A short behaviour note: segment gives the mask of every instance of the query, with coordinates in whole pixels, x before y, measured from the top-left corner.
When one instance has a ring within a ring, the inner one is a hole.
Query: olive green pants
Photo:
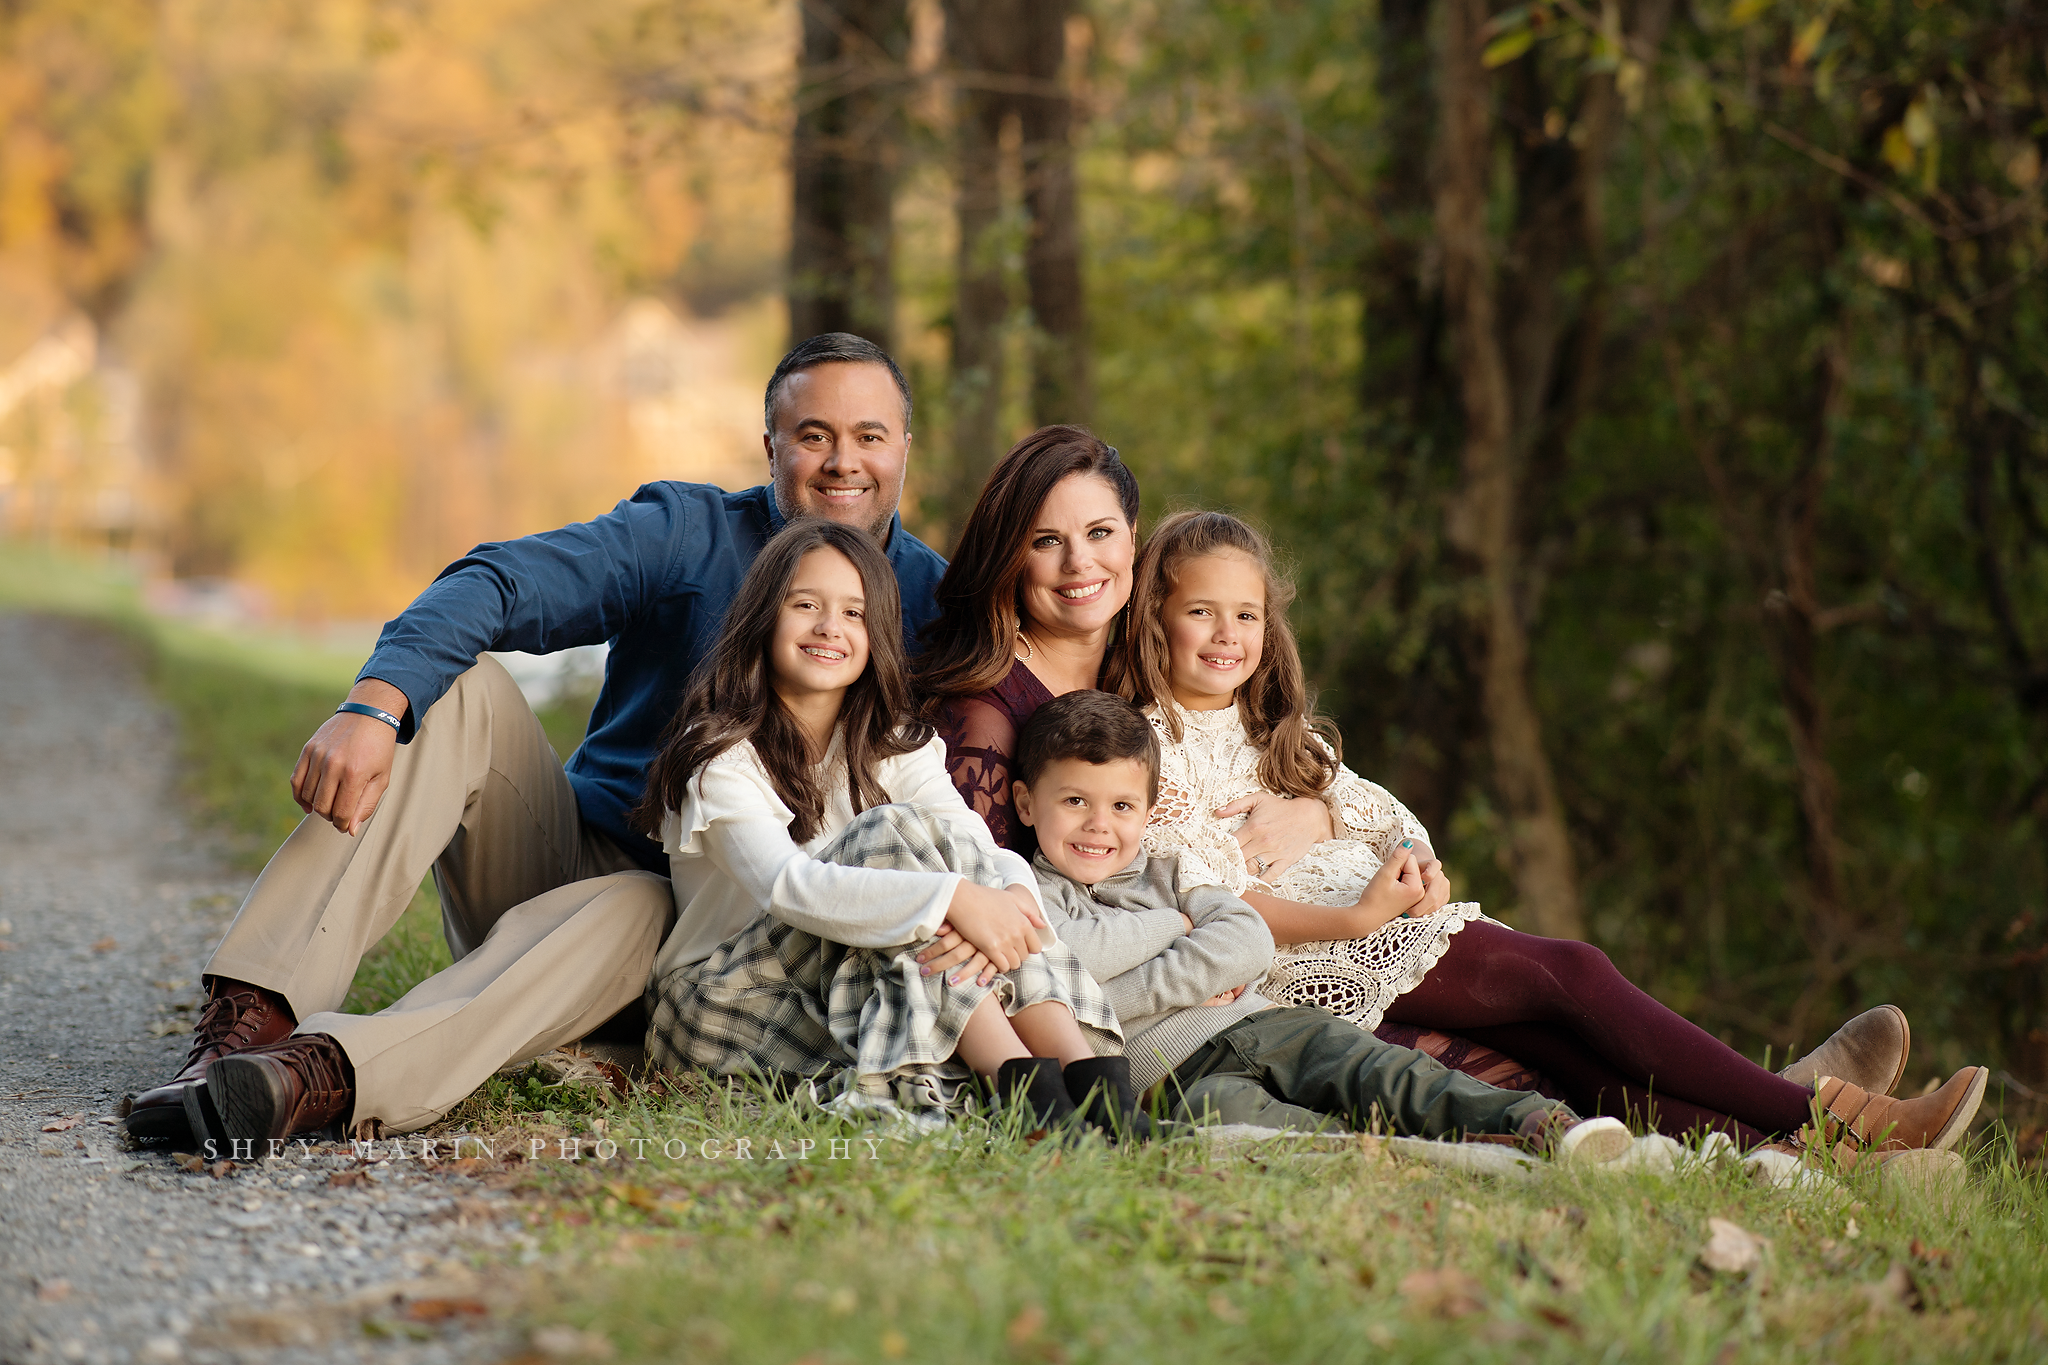
[[[1369,1032],[1312,1006],[1274,1008],[1255,1013],[1208,1040],[1160,1084],[1172,1118],[1185,1122],[1245,1124],[1270,1128],[1363,1130],[1376,1124],[1400,1135],[1434,1138],[1463,1134],[1515,1134],[1525,1119],[1563,1106],[1539,1094],[1499,1089],[1446,1067],[1422,1052],[1382,1042]]]

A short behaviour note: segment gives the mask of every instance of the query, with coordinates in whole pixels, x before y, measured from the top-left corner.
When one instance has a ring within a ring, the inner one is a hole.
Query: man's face
[[[1035,829],[1040,850],[1055,868],[1081,885],[1091,886],[1129,865],[1138,856],[1149,807],[1150,773],[1144,763],[1128,759],[1097,765],[1072,757],[1047,763],[1035,784],[1013,782],[1013,798],[1020,820]]]
[[[904,426],[904,401],[887,369],[877,364],[836,362],[819,365],[787,377],[775,405],[772,430],[763,435],[776,499],[784,516],[816,515],[856,527],[883,541],[902,494],[910,437]]]

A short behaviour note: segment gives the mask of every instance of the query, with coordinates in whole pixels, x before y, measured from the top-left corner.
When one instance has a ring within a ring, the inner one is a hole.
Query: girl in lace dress
[[[1239,519],[1215,512],[1172,515],[1154,530],[1135,567],[1130,638],[1106,675],[1106,685],[1148,709],[1164,750],[1159,797],[1144,839],[1148,852],[1178,854],[1183,877],[1212,880],[1246,899],[1265,917],[1280,948],[1263,993],[1283,1003],[1320,1005],[1369,1030],[1401,1025],[1451,1031],[1539,1068],[1578,1113],[1648,1117],[1669,1136],[1715,1128],[1748,1145],[1801,1128],[1814,1091],[1758,1067],[1627,982],[1597,948],[1520,933],[1483,916],[1476,904],[1454,902],[1425,830],[1392,795],[1343,766],[1337,734],[1313,715],[1286,610],[1293,587],[1275,570],[1265,539]],[[1327,803],[1338,833],[1284,869],[1245,859],[1221,810],[1256,791]]]

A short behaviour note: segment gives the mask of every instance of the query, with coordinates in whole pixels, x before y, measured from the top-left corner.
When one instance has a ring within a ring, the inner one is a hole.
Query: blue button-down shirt
[[[608,834],[650,871],[668,872],[659,846],[628,828],[627,814],[642,796],[648,766],[694,666],[710,651],[745,574],[765,542],[785,525],[768,485],[730,493],[712,485],[657,481],[646,485],[601,518],[537,535],[479,546],[447,568],[399,617],[387,624],[360,677],[381,679],[405,693],[409,707],[398,738],[409,743],[418,721],[484,651],[513,650],[539,654],[604,642],[610,645],[604,680],[581,745],[564,765],[586,824]],[[906,646],[915,651],[917,637],[936,614],[935,592],[945,560],[893,518],[886,552],[900,583]]]

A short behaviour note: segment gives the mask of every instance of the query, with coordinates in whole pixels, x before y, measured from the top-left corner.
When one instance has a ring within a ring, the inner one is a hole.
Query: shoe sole
[[[1600,1165],[1619,1159],[1632,1149],[1634,1140],[1625,1125],[1610,1116],[1585,1121],[1565,1135],[1560,1144],[1562,1161],[1570,1165]]]
[[[1886,1096],[1893,1095],[1905,1072],[1911,1048],[1910,1024],[1904,1012],[1896,1006],[1887,1004],[1881,1007],[1896,1016],[1901,1035],[1901,1045],[1895,1070],[1888,1084],[1881,1093]]]
[[[139,1141],[176,1141],[190,1137],[191,1129],[182,1094],[177,1105],[157,1105],[133,1110],[122,1122],[127,1135]]]
[[[280,1120],[286,1101],[283,1085],[274,1068],[250,1058],[229,1055],[210,1065],[205,1079],[212,1092],[212,1101],[220,1116],[220,1132],[231,1141],[237,1139],[264,1140],[289,1136]]]
[[[212,1143],[212,1155],[217,1157],[224,1154],[225,1138],[219,1115],[208,1089],[206,1080],[202,1078],[185,1086],[183,1096],[183,1113],[190,1138],[200,1154],[206,1154],[207,1145]]]
[[[1948,1152],[1964,1134],[1979,1108],[1987,1090],[1990,1073],[1986,1067],[1971,1067],[1975,1074],[1966,1093],[1936,1136],[1921,1151]]]

